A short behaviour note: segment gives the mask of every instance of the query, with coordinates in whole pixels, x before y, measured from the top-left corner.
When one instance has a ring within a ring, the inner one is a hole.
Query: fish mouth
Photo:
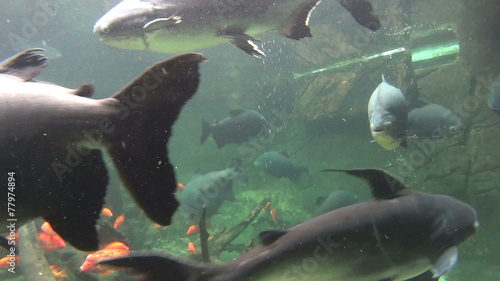
[[[402,141],[402,139],[398,139],[391,136],[384,130],[376,131],[372,130],[371,132],[373,138],[378,145],[387,150],[394,150],[399,147]]]

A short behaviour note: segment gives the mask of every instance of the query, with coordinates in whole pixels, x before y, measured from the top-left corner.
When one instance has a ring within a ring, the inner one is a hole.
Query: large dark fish
[[[217,45],[229,41],[233,44],[247,53],[257,57],[261,57],[265,54],[254,44],[259,41],[252,37],[268,31],[277,30],[283,36],[297,40],[311,35],[308,24],[311,13],[321,0],[237,0],[232,1],[224,0],[124,0],[114,7],[95,23],[94,31],[104,43],[119,48],[139,50],[147,50],[164,53],[173,53],[204,48]],[[360,24],[372,30],[380,29],[380,23],[378,17],[374,15],[371,3],[367,0],[340,0],[341,5],[347,9]]]
[[[408,114],[408,136],[421,138],[438,139],[445,138],[459,133],[463,131],[464,127],[459,117],[447,108],[437,104],[428,104],[414,109],[412,109]]]
[[[202,133],[200,141],[202,145],[211,134],[219,149],[220,148],[230,143],[241,144],[246,142],[252,138],[257,136],[263,132],[265,128],[270,128],[270,126],[266,119],[258,112],[251,110],[245,110],[238,109],[230,111],[230,116],[220,121],[210,124],[204,120],[202,120]]]
[[[401,145],[406,146],[405,139],[407,131],[407,123],[409,107],[405,97],[401,90],[387,83],[383,75],[382,77],[382,81],[374,91],[369,99],[368,110],[368,114],[370,126],[370,130],[375,142],[385,149],[389,150],[393,150]]]
[[[237,159],[233,159],[229,164],[227,168],[223,170],[210,172],[205,174],[199,174],[194,176],[187,184],[184,189],[178,193],[177,198],[180,203],[179,212],[188,220],[195,224],[199,223],[204,205],[206,208],[206,218],[208,219],[218,212],[218,210],[224,201],[234,202],[235,200],[233,189],[233,181],[244,178],[239,168],[241,161]]]
[[[42,217],[51,224],[54,230],[64,239],[80,250],[97,250],[98,244],[95,225],[101,211],[108,181],[108,174],[103,158],[103,152],[108,154],[124,185],[148,217],[158,224],[167,225],[178,205],[174,195],[176,184],[174,170],[168,159],[167,144],[171,134],[171,128],[184,104],[194,95],[199,83],[199,63],[205,59],[202,55],[193,53],[181,55],[157,64],[140,76],[123,90],[109,99],[95,100],[79,96],[79,92],[56,85],[26,81],[34,77],[46,63],[46,59],[35,50],[28,50],[7,61],[0,68],[0,138],[0,181],[7,187],[7,182],[14,182],[15,186],[3,193],[0,204],[0,220],[15,219],[14,223],[18,228],[27,221]],[[92,87],[83,87],[87,96],[92,93]]]
[[[308,172],[308,167],[290,158],[288,154],[284,152],[270,151],[264,153],[255,159],[254,166],[259,169],[266,173],[279,178],[285,177],[289,178],[292,182],[296,182],[300,180],[302,173]]]
[[[464,242],[475,232],[477,225],[477,216],[475,210],[468,205],[451,197],[408,190],[405,185],[383,171],[372,169],[342,171],[367,180],[371,187],[374,199],[338,209],[309,220],[285,231],[266,231],[259,235],[262,245],[252,250],[233,261],[225,264],[215,265],[185,262],[166,255],[134,254],[130,256],[100,262],[102,264],[120,268],[128,268],[139,274],[146,281],[168,280],[173,281],[269,281],[298,280],[331,281],[400,281],[419,276],[423,280],[436,280],[450,270],[456,262],[457,254],[457,246]]]

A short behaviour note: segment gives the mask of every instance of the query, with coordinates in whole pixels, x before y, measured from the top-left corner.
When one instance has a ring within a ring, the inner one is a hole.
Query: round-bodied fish
[[[244,182],[247,180],[239,169],[240,160],[232,160],[227,168],[223,170],[210,172],[205,174],[197,174],[187,183],[184,189],[177,194],[177,198],[180,203],[180,212],[187,220],[195,224],[199,223],[204,206],[206,207],[206,220],[216,214],[224,201],[234,202],[235,200],[233,189],[233,180]]]
[[[253,138],[258,136],[266,131],[266,128],[269,131],[270,126],[267,120],[258,111],[236,109],[229,112],[230,116],[220,121],[210,124],[204,120],[202,120],[202,134],[200,139],[200,143],[203,144],[210,135],[211,135],[219,149],[228,144],[241,144],[246,142]]]
[[[401,90],[387,83],[384,76],[382,76],[382,81],[374,91],[369,99],[368,110],[368,115],[370,126],[370,130],[375,142],[385,149],[389,150],[393,150],[402,145],[406,147],[405,140],[407,129],[408,109],[409,111],[408,103],[404,95]]]
[[[299,163],[294,160],[289,158],[288,154],[280,152],[274,151],[270,151],[264,153],[255,159],[254,166],[259,169],[266,173],[279,178],[285,177],[290,179],[293,183],[299,181],[301,177],[303,172],[308,172],[308,168],[304,165]]]
[[[319,205],[316,210],[312,214],[312,218],[328,212],[347,206],[357,203],[359,197],[354,193],[348,191],[342,190],[338,190],[329,194],[328,196],[320,197],[317,200],[317,204]]]
[[[447,108],[437,104],[429,104],[422,107],[416,108],[410,111],[408,115],[408,136],[412,137],[436,139],[446,138],[450,136],[455,135],[463,131],[464,127],[459,117]]]

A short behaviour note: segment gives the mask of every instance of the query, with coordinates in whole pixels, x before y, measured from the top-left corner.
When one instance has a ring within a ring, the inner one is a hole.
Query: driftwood
[[[207,230],[206,223],[206,205],[204,205],[203,208],[199,224],[200,234],[200,242],[202,250],[202,257],[204,262],[210,262],[210,257],[208,247],[208,242],[209,234]]]
[[[236,237],[240,235],[243,230],[259,215],[266,205],[270,202],[267,197],[258,204],[247,218],[227,231],[217,234],[210,242],[210,250],[213,256],[217,256],[224,250],[227,245],[233,241]]]
[[[25,281],[56,281],[46,259],[43,250],[39,246],[37,230],[34,221],[26,224],[19,229],[19,237],[21,237],[19,243],[19,250],[21,259],[20,263],[22,267],[22,271]]]

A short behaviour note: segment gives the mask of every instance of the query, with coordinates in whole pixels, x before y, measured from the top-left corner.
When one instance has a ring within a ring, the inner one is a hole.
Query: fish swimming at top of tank
[[[474,234],[478,225],[476,212],[472,207],[449,196],[412,191],[394,177],[380,170],[371,169],[343,170],[342,171],[366,180],[370,185],[374,199],[337,209],[304,222],[287,230],[266,231],[259,234],[261,245],[232,261],[225,264],[206,264],[183,261],[168,255],[134,253],[127,257],[101,261],[101,265],[131,269],[146,281],[166,280],[167,276],[169,281],[274,281],[280,280],[349,281],[378,281],[385,280],[398,281],[407,280],[416,276],[429,276],[428,280],[436,280],[453,268],[457,260],[457,247]]]
[[[233,159],[224,170],[215,171],[204,174],[196,174],[176,196],[180,203],[179,212],[189,221],[198,225],[204,206],[206,206],[206,220],[216,214],[224,201],[234,202],[235,200],[233,189],[233,180],[244,183],[246,182],[246,178],[242,173],[240,169],[241,161],[238,159]]]
[[[146,50],[164,53],[174,53],[204,48],[214,46],[228,41],[252,56],[259,57],[266,56],[255,43],[260,41],[252,37],[271,30],[277,30],[283,36],[297,40],[311,35],[308,25],[310,16],[321,0],[254,0],[250,1],[238,0],[232,1],[216,0],[125,0],[115,6],[96,22],[94,26],[94,31],[105,44],[125,49]],[[371,3],[367,0],[340,0],[341,5],[347,9],[360,24],[374,31],[380,28],[379,18],[374,13]]]
[[[490,95],[488,97],[487,103],[490,108],[497,114],[500,115],[500,74],[493,82],[491,85],[490,91]]]
[[[303,172],[308,172],[308,168],[304,165],[297,162],[289,157],[289,155],[285,152],[270,151],[264,153],[256,158],[254,162],[254,166],[259,169],[266,173],[279,178],[285,177],[290,179],[293,183],[299,181],[301,177]]]
[[[446,138],[453,135],[457,135],[465,129],[459,117],[447,108],[437,104],[428,104],[421,107],[412,109],[408,114],[408,130],[407,135],[412,137],[436,139]]]
[[[312,213],[312,218],[328,212],[350,205],[357,203],[359,197],[354,193],[344,190],[337,190],[330,193],[329,195],[320,197],[318,198],[316,203],[319,205]]]
[[[370,126],[370,130],[375,142],[385,149],[389,150],[393,150],[400,146],[406,147],[406,142],[405,138],[407,133],[407,124],[409,107],[408,102],[401,90],[387,83],[384,76],[382,76],[382,81],[374,91],[369,99],[368,110],[368,114]]]
[[[218,148],[220,148],[228,144],[241,144],[246,142],[252,138],[257,137],[267,129],[271,128],[268,122],[259,112],[251,110],[246,110],[236,109],[229,112],[230,116],[212,124],[210,124],[204,120],[202,120],[202,133],[200,141],[202,145],[211,134]]]
[[[200,79],[199,64],[205,59],[202,55],[193,53],[181,55],[154,65],[113,97],[97,100],[84,97],[92,94],[93,89],[89,84],[74,90],[56,85],[29,81],[47,64],[47,59],[37,50],[28,50],[7,60],[0,65],[0,178],[4,184],[11,183],[0,204],[0,219],[4,221],[11,216],[17,219],[16,227],[42,216],[62,238],[80,250],[90,251],[98,249],[98,239],[95,225],[102,208],[108,182],[108,172],[102,154],[107,153],[123,184],[148,217],[158,224],[168,225],[178,205],[174,195],[176,184],[174,170],[168,159],[167,145],[171,135],[171,128],[184,104],[195,94]],[[15,204],[15,212],[8,213],[8,202]]]

